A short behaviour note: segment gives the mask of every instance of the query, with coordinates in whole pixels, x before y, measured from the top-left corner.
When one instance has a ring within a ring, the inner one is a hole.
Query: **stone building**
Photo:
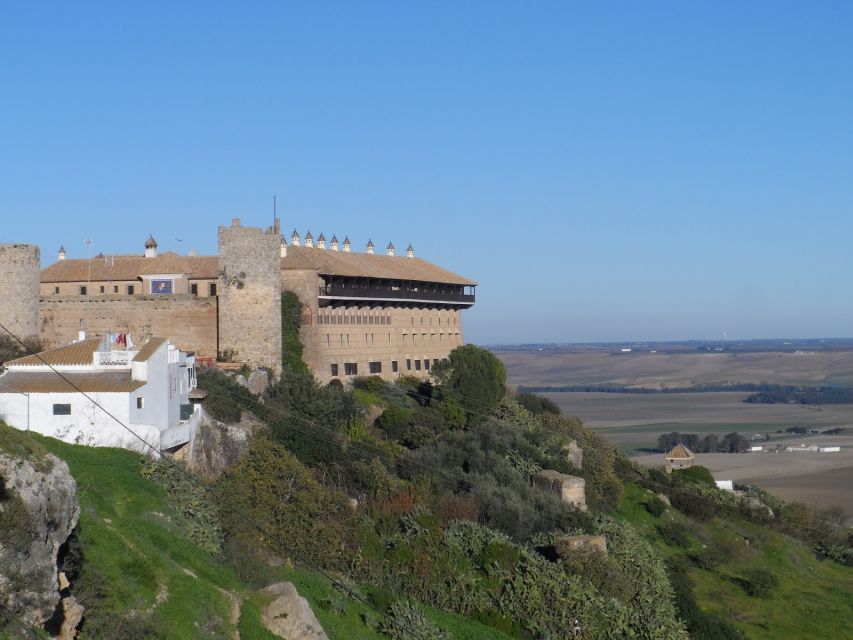
[[[138,341],[157,335],[169,336],[182,350],[194,352],[201,363],[218,359],[277,369],[281,359],[281,291],[294,291],[301,303],[303,357],[320,382],[374,374],[391,380],[402,373],[426,378],[435,362],[446,357],[452,349],[464,343],[461,312],[474,304],[476,283],[414,256],[412,245],[399,257],[390,242],[384,255],[377,254],[371,241],[365,253],[354,252],[348,236],[342,243],[334,235],[328,243],[324,235],[292,233],[289,246],[280,233],[279,222],[267,229],[243,227],[236,218],[229,227],[220,227],[218,256],[179,255],[172,252],[159,253],[155,238],[148,237],[143,256],[96,256],[90,259],[68,259],[63,250],[55,263],[42,270],[39,301],[40,337],[48,348],[69,343],[84,328],[90,335],[118,331],[131,334]]]
[[[695,456],[691,450],[681,443],[677,443],[670,451],[665,454],[666,464],[666,472],[671,473],[673,469],[682,469],[689,468],[694,464]]]
[[[0,244],[0,319],[0,323],[10,332],[22,340],[36,340],[39,335],[39,311],[38,301],[40,250],[38,246],[23,244]],[[11,337],[0,329],[0,337]]]

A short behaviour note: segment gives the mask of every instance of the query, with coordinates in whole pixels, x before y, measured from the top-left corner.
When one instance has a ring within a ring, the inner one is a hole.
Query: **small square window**
[[[128,285],[127,288],[127,295],[134,295],[135,289],[134,285]]]
[[[53,404],[53,415],[71,415],[71,404],[69,403],[67,404]]]
[[[358,373],[357,363],[345,363],[344,367],[345,371],[345,375],[357,375]]]
[[[80,286],[79,291],[81,296],[82,295],[87,295],[87,287],[85,286]]]
[[[369,370],[370,374],[381,374],[382,370],[381,362],[374,361],[369,363]]]

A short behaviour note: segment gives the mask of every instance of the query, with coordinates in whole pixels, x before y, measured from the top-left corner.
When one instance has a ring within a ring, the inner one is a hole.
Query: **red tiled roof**
[[[133,380],[129,370],[123,371],[105,371],[86,373],[64,373],[60,375],[51,371],[6,371],[0,378],[0,394],[17,393],[74,393],[80,391],[88,393],[98,392],[115,393],[124,393],[133,391],[145,385],[145,381]]]
[[[41,283],[100,281],[120,281],[135,280],[142,276],[158,274],[187,274],[190,279],[218,279],[218,256],[181,256],[172,252],[167,252],[154,257],[132,256],[107,256],[102,258],[61,260],[41,270]]]

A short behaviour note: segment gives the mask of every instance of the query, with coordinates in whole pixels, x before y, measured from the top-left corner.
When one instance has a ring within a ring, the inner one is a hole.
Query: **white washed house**
[[[181,351],[165,338],[152,337],[139,347],[127,346],[130,341],[123,335],[111,334],[102,338],[83,339],[66,346],[6,362],[7,369],[0,377],[0,419],[21,430],[27,429],[68,442],[98,446],[113,446],[152,453],[125,425],[158,452],[174,448],[189,441],[200,416],[200,408],[190,405],[188,394],[196,385],[194,357]]]

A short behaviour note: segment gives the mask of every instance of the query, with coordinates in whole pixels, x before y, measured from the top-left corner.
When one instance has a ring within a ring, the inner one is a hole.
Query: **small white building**
[[[840,452],[841,449],[840,446],[822,446],[817,448],[820,453],[836,452]]]
[[[762,452],[764,449],[764,447],[760,445],[756,445],[758,446],[751,446],[750,449],[751,452]]]
[[[27,429],[71,443],[118,447],[149,453],[173,449],[188,442],[200,418],[200,407],[191,405],[187,394],[196,386],[195,364],[193,355],[182,352],[165,338],[152,337],[139,347],[128,346],[129,340],[122,334],[111,334],[102,338],[83,339],[66,346],[7,362],[5,371],[0,377],[0,418],[9,425],[22,430]],[[142,438],[150,447],[146,446],[136,436]]]
[[[731,492],[734,491],[733,482],[732,480],[715,480],[715,483],[718,489]]]

